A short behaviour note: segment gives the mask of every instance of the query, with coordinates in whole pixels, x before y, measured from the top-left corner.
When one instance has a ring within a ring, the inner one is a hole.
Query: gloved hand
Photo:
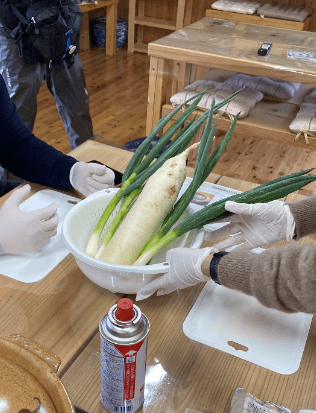
[[[225,250],[226,248],[246,242],[252,247],[258,247],[267,244],[271,244],[277,241],[284,240],[289,240],[293,239],[295,228],[295,224],[294,219],[287,205],[282,205],[273,202],[269,204],[262,203],[252,204],[238,203],[229,200],[225,204],[225,209],[236,214],[221,221],[222,222],[230,222],[230,224],[211,232],[207,232],[204,237],[207,241],[212,241],[226,236],[230,237],[214,246],[220,250]]]
[[[137,301],[147,298],[156,292],[158,296],[171,293],[176,290],[186,288],[210,280],[211,278],[203,274],[201,270],[202,264],[206,257],[213,253],[218,252],[218,250],[214,248],[195,249],[187,248],[176,248],[170,250],[167,252],[166,261],[169,265],[169,271],[166,273],[158,277],[144,286],[137,292],[136,301]]]
[[[22,201],[30,192],[30,185],[26,185],[21,188],[15,190],[5,202],[0,210],[0,244],[4,252],[10,254],[20,254],[40,251],[50,242],[50,238],[57,234],[58,217],[56,211],[59,205],[58,203],[53,203],[44,208],[30,212],[20,212],[19,205]]]
[[[78,162],[73,165],[70,171],[70,182],[74,189],[78,190],[80,192],[85,196],[88,196],[97,191],[108,188],[114,186],[114,182],[115,176],[114,171],[108,168],[104,165],[93,163],[88,163]]]

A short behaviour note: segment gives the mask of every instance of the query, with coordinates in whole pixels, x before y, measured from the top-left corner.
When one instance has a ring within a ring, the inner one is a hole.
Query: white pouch
[[[305,97],[304,101],[305,103],[309,103],[316,104],[316,88],[315,88]]]
[[[220,83],[215,81],[204,79],[200,79],[185,87],[185,89],[172,96],[170,99],[171,104],[174,106],[184,103],[186,100],[207,89],[201,100],[197,106],[198,109],[202,110],[206,110],[210,108],[213,100],[215,96],[215,103],[218,104],[227,98],[236,91],[228,88],[223,89],[225,83]],[[264,95],[259,91],[248,87],[243,90],[241,90],[237,96],[227,104],[222,107],[219,112],[227,115],[231,118],[240,112],[239,118],[246,117],[255,104],[262,100]]]
[[[176,106],[181,104],[191,97],[207,89],[209,90],[204,94],[202,99],[197,107],[201,109],[208,109],[211,105],[214,94],[216,90],[221,88],[223,84],[221,83],[210,80],[206,80],[200,79],[187,86],[181,91],[177,93],[170,98],[170,101],[173,106]]]
[[[226,80],[223,85],[223,88],[237,90],[243,87],[247,87],[252,88],[262,93],[266,96],[280,100],[286,101],[292,98],[297,90],[299,89],[300,85],[299,83],[281,81],[259,76],[254,76],[246,74],[237,73]]]
[[[251,1],[241,1],[223,0],[219,0],[214,3],[211,6],[213,9],[232,12],[240,13],[245,14],[254,14],[262,5],[262,3],[259,3]]]
[[[231,118],[237,115],[240,111],[239,119],[247,116],[252,108],[260,101],[261,101],[264,95],[260,92],[254,89],[250,88],[245,88],[239,92],[239,93],[235,98],[225,105],[219,110],[220,113],[227,114]],[[216,91],[215,98],[215,103],[217,104],[221,102],[230,96],[234,91],[232,90],[221,89]]]
[[[316,103],[305,103],[301,105],[300,109],[295,118],[291,123],[289,127],[292,132],[296,133],[294,140],[294,142],[298,141],[298,140],[302,134],[305,139],[306,144],[309,144],[309,138],[314,138],[316,131]]]

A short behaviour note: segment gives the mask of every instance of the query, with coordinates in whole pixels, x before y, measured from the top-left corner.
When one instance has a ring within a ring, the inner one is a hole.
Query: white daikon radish
[[[197,147],[200,143],[196,143],[188,148],[180,154],[167,160],[148,180],[143,190],[107,245],[102,245],[96,256],[96,258],[106,262],[123,265],[132,265],[143,249],[149,239],[151,239],[160,227],[164,219],[173,207],[185,179],[186,175],[186,162],[189,152]]]

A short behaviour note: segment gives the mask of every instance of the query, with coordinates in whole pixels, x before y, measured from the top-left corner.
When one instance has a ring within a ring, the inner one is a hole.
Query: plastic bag
[[[230,408],[228,413],[316,413],[316,411],[312,410],[304,409],[305,410],[292,411],[285,407],[279,406],[269,401],[263,402],[258,399],[252,395],[243,391],[243,389],[239,388],[234,393],[232,399]]]

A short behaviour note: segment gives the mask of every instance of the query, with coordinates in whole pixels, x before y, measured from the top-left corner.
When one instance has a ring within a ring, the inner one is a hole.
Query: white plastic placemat
[[[208,281],[187,317],[183,325],[184,334],[191,339],[253,363],[260,366],[284,375],[291,374],[297,371],[299,367],[312,319],[312,315],[301,313],[295,313],[291,314],[264,307],[255,298]]]
[[[66,215],[71,208],[81,200],[52,190],[43,190],[38,192],[19,205],[22,212],[27,212],[41,209],[54,202],[58,202],[59,206],[57,212],[59,217],[59,221],[56,236],[52,237],[50,242],[43,251],[36,253],[32,253],[20,255],[5,255],[0,257],[0,273],[6,276],[22,282],[29,283],[37,282],[42,279],[60,262],[70,253],[64,245],[61,232],[63,221]]]

